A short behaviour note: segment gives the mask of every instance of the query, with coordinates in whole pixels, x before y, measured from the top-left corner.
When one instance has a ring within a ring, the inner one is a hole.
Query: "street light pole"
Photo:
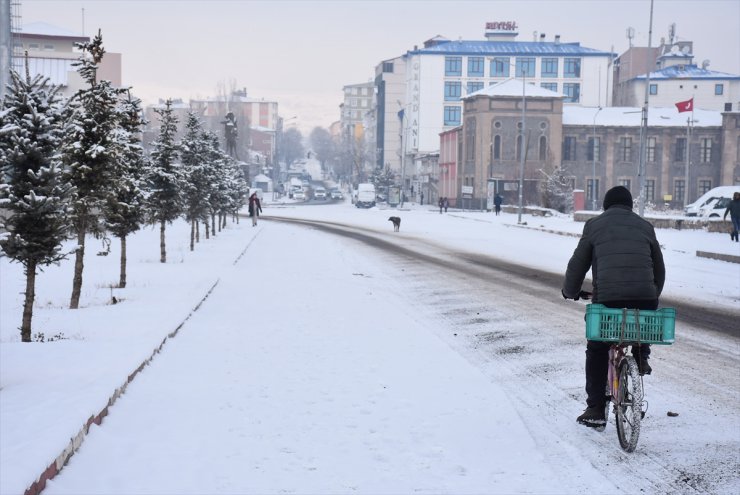
[[[599,106],[594,116],[593,123],[593,130],[592,153],[593,164],[592,187],[592,210],[597,211],[596,179],[596,118],[598,114],[603,108]],[[600,146],[599,148],[599,155],[600,153]]]
[[[518,219],[517,223],[522,224],[523,196],[525,161],[526,139],[525,129],[526,107],[526,99],[525,74],[524,67],[522,67],[522,113],[521,128],[520,169],[519,190]]]

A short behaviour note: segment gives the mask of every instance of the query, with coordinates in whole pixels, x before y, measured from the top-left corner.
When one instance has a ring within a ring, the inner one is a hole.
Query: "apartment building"
[[[28,64],[29,72],[32,77],[39,74],[49,78],[51,84],[60,85],[62,94],[68,97],[84,87],[85,83],[72,65],[81,55],[80,50],[76,48],[75,43],[89,42],[91,38],[44,22],[37,22],[24,25],[20,32],[12,34],[14,47],[12,65],[14,69],[22,73],[25,71],[26,53],[28,54]],[[98,80],[108,80],[116,87],[122,87],[122,57],[120,53],[114,53],[106,51],[97,73]]]

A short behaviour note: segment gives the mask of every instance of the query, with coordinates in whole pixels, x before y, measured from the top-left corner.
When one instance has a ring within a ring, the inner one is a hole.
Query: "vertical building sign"
[[[419,118],[420,96],[420,59],[418,56],[412,61],[411,84],[410,112],[409,119],[409,149],[416,152],[419,148]]]

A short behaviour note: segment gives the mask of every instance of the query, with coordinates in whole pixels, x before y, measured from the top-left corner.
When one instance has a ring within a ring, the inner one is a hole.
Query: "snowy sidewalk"
[[[357,250],[342,249],[341,242],[314,231],[265,223],[255,243],[178,335],[128,389],[101,427],[93,427],[86,443],[60,475],[52,481],[46,493],[278,493],[546,492],[557,484],[559,476],[547,468],[528,432],[500,389],[414,319],[413,312],[391,293],[399,289],[378,264]]]

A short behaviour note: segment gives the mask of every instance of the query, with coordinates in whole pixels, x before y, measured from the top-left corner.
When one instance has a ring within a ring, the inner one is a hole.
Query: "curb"
[[[84,441],[92,424],[100,425],[110,409],[125,391],[128,385],[136,378],[137,374],[147,366],[162,349],[169,339],[173,339],[184,325],[201,306],[219,283],[221,279],[217,279],[204,296],[182,322],[162,340],[159,346],[154,349],[149,357],[142,362],[127,378],[125,382],[115,390],[109,399],[107,405],[96,415],[90,417],[85,423],[79,432],[72,438],[67,446],[57,457],[25,491],[23,495],[38,495],[45,489],[46,483],[60,473]]]
[[[702,251],[696,251],[696,256],[706,258],[718,260],[733,263],[740,263],[740,256],[725,254]]]

